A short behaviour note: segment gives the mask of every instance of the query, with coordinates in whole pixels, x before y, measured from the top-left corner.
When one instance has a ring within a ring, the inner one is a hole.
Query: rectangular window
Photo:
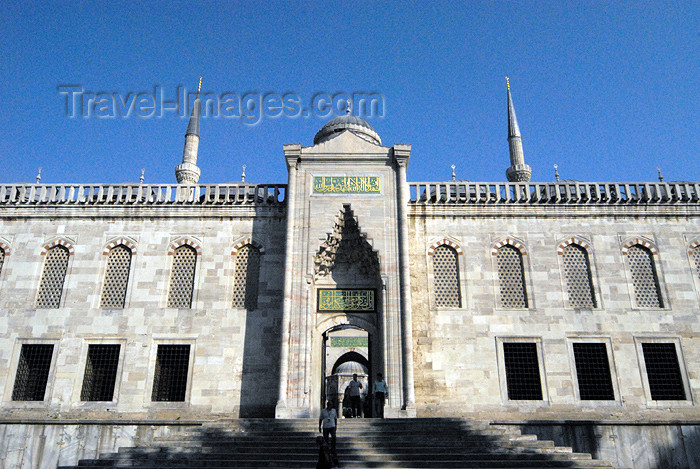
[[[508,396],[509,400],[543,400],[537,352],[537,347],[536,343],[514,342],[509,343],[504,342],[503,347]]]
[[[579,390],[580,400],[614,400],[614,392],[611,377],[606,344],[602,343],[573,343],[573,349]]]
[[[53,344],[23,344],[21,348],[20,354],[12,397],[12,401],[44,401],[46,390],[53,354]]]
[[[181,402],[185,400],[188,376],[190,345],[158,345],[152,395],[152,401],[160,401]]]
[[[686,396],[677,355],[676,351],[676,347],[674,343],[642,343],[642,348],[646,369],[649,388],[652,400],[685,400]]]
[[[81,394],[81,401],[112,401],[113,399],[121,346],[118,344],[90,344],[88,350],[83,384]]]

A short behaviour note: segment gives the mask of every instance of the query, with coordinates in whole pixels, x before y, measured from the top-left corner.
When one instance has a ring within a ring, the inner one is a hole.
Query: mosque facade
[[[456,416],[514,425],[534,425],[545,433],[564,426],[594,428],[601,443],[649,427],[662,429],[669,442],[689,429],[697,435],[700,410],[694,400],[700,392],[700,182],[532,182],[509,88],[507,106],[510,163],[504,182],[408,182],[405,171],[412,157],[410,144],[386,145],[368,122],[350,114],[334,118],[321,128],[310,146],[283,145],[288,183],[199,185],[198,153],[201,103],[197,97],[186,134],[182,163],[176,167],[177,184],[3,184],[0,189],[0,414],[5,426],[48,419],[143,422],[250,417],[283,418],[316,417],[326,399],[340,399],[350,372],[359,372],[368,391],[377,373],[383,373],[390,388],[385,417]]]

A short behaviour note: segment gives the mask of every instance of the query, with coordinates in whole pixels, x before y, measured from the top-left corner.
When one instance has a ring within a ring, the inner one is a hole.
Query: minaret
[[[507,90],[508,116],[508,137],[511,165],[506,171],[506,175],[509,182],[529,182],[531,178],[531,167],[525,164],[521,138],[510,90],[509,80],[506,76]]]
[[[182,164],[176,166],[175,172],[177,180],[179,184],[197,184],[201,173],[200,168],[196,165],[198,155],[199,133],[200,126],[201,104],[200,95],[202,78],[200,77],[197,95],[194,104],[185,136],[185,143],[183,153]]]

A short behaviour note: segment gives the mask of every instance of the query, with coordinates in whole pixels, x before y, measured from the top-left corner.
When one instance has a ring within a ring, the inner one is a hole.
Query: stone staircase
[[[574,453],[569,447],[557,447],[550,441],[539,441],[535,435],[523,435],[516,428],[492,426],[488,423],[460,419],[418,418],[414,419],[344,419],[339,421],[337,450],[341,468],[580,468],[613,468],[609,462],[591,459],[590,454]],[[241,419],[206,423],[199,427],[168,427],[166,431],[143,447],[122,447],[115,453],[102,454],[98,459],[82,460],[71,469],[103,468],[107,467],[158,468],[315,468],[318,452],[315,439],[319,434],[317,420],[308,419],[290,420],[256,419]]]

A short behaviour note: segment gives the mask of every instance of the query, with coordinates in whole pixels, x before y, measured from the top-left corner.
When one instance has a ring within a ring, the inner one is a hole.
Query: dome
[[[358,362],[353,361],[349,361],[341,364],[336,369],[335,374],[353,375],[351,374],[365,375],[367,374],[367,370],[363,365]]]
[[[338,133],[348,130],[367,141],[376,145],[381,145],[381,140],[379,136],[372,126],[363,119],[357,116],[346,114],[332,119],[323,126],[314,137],[314,145],[321,143]]]

